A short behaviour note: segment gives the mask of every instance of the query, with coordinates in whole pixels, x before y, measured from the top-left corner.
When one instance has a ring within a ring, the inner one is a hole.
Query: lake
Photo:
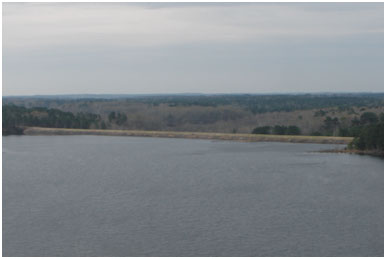
[[[3,136],[3,256],[383,256],[384,206],[384,184],[383,160],[375,157],[330,153],[319,153],[315,151],[337,147],[337,145],[279,143],[245,143],[182,139],[93,136]]]

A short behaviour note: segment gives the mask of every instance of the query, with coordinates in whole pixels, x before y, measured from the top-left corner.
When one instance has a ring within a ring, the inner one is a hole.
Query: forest
[[[2,131],[3,135],[18,134],[22,134],[22,128],[28,126],[34,126],[56,128],[78,128],[87,129],[91,127],[91,125],[99,125],[99,123],[103,123],[99,115],[87,113],[78,113],[75,115],[70,112],[64,112],[57,109],[49,109],[42,107],[28,108],[12,105],[3,105],[2,110],[3,125]]]
[[[7,97],[2,99],[6,103],[24,103],[22,104],[34,103],[46,107],[54,104],[59,105],[82,102],[88,103],[95,102],[111,102],[124,101],[127,103],[140,103],[152,106],[166,105],[170,107],[189,107],[193,106],[210,107],[215,107],[231,105],[241,107],[245,110],[254,114],[261,113],[285,111],[287,112],[299,110],[315,109],[329,107],[336,107],[340,110],[344,110],[349,109],[354,106],[361,107],[372,107],[383,106],[383,93],[363,93],[355,94],[276,94],[272,95],[242,94],[220,94],[206,95],[202,94],[192,95],[141,95],[122,98],[117,97],[110,99],[103,95],[96,95],[92,98],[76,98],[76,96],[69,98],[52,97],[48,98],[40,97]]]
[[[21,134],[23,127],[32,126],[64,128],[146,130],[204,132],[237,133],[288,135],[337,136],[345,136],[356,137],[351,146],[358,149],[383,148],[380,144],[383,134],[379,133],[383,127],[383,93],[374,94],[368,93],[360,94],[310,94],[288,95],[262,95],[240,94],[218,95],[158,95],[105,98],[105,96],[96,96],[92,98],[74,97],[70,98],[20,97],[3,97],[3,135],[12,134]]]

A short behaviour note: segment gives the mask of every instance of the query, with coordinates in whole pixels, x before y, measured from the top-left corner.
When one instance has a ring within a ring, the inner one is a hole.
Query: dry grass
[[[347,144],[351,142],[353,138],[349,137],[312,136],[302,136],[280,135],[270,135],[248,134],[213,133],[203,132],[185,132],[163,131],[152,131],[130,130],[109,130],[87,129],[73,129],[51,128],[29,127],[24,130],[24,134],[29,135],[96,135],[119,136],[130,136],[153,137],[179,138],[200,139],[205,139],[228,140],[250,142],[260,142],[264,141],[279,142],[308,143],[339,144]]]

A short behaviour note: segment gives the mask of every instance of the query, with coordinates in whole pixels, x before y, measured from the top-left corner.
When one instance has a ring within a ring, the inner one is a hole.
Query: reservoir
[[[343,147],[335,145],[261,142],[249,143],[222,141],[158,138],[96,136],[3,136],[3,256],[383,256],[384,188],[383,160],[375,157],[332,153],[318,153],[319,150]]]

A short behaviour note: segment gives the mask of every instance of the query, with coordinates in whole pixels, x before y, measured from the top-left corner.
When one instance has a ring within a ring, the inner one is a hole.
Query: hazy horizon
[[[384,93],[383,3],[3,3],[3,96],[66,95],[109,94],[113,95],[212,94],[352,93]]]
[[[73,97],[80,96],[96,96],[94,97],[103,96],[112,96],[110,97],[121,96],[123,97],[128,96],[134,96],[132,97],[141,96],[171,96],[175,95],[182,96],[200,96],[229,95],[350,95],[373,94],[384,94],[384,92],[370,91],[365,91],[361,92],[286,92],[276,93],[272,92],[262,93],[238,92],[232,93],[220,93],[222,92],[214,93],[187,93],[189,92],[183,93],[184,92],[178,93],[139,93],[135,94],[117,93],[109,93],[97,94],[93,93],[65,94],[43,94],[21,95],[2,95],[6,98],[13,97],[17,98],[18,97],[42,97],[69,96]]]

